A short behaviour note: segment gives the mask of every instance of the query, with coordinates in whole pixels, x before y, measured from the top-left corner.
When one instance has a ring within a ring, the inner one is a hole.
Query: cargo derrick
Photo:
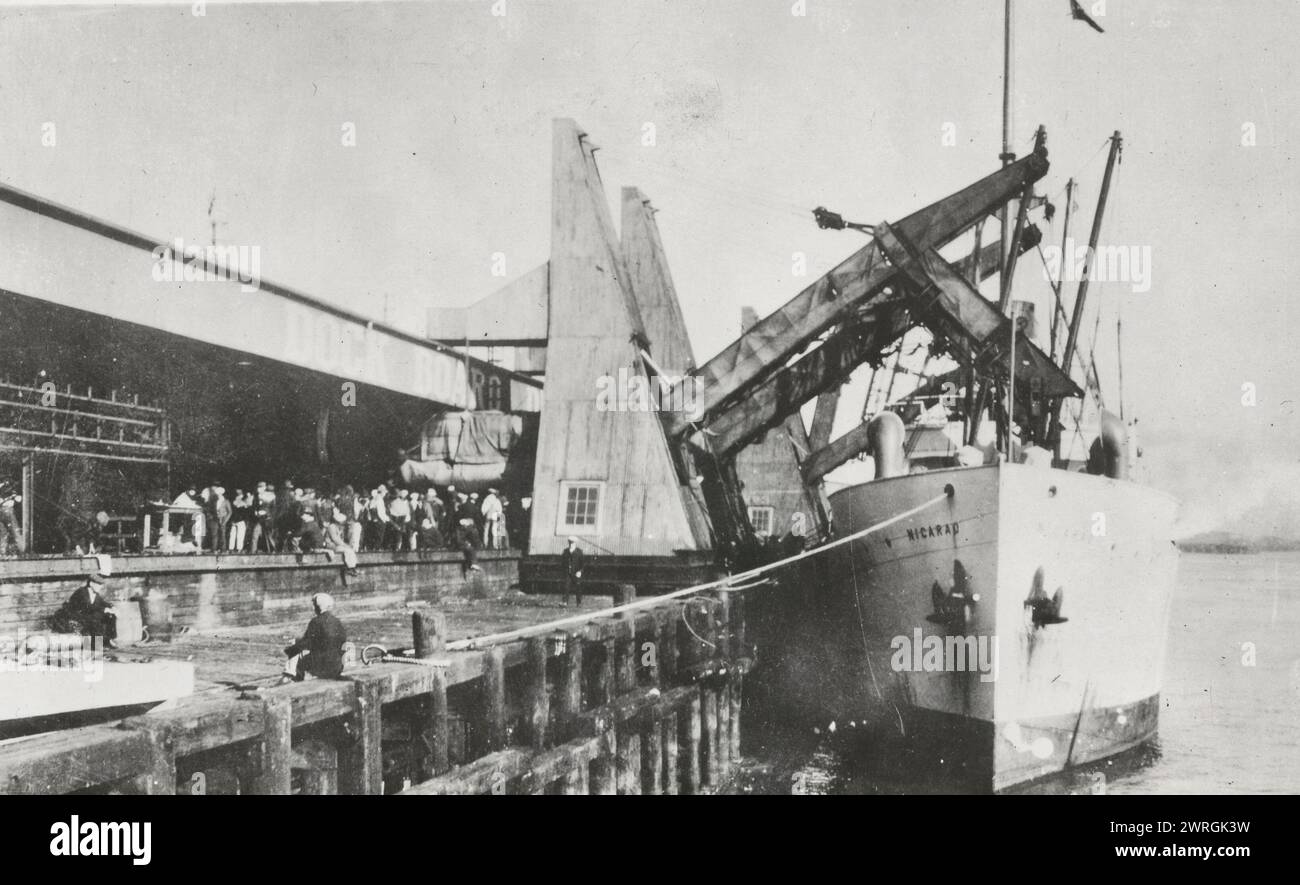
[[[937,255],[937,251],[1026,193],[1048,170],[1047,153],[1041,131],[1033,153],[892,225],[842,225],[873,234],[873,240],[758,323],[680,383],[697,383],[702,396],[701,408],[691,416],[676,413],[665,420],[669,438],[694,458],[718,547],[755,555],[756,543],[735,469],[735,455],[761,434],[798,412],[807,401],[837,389],[857,366],[880,360],[881,352],[913,325],[925,324],[952,344],[953,356],[965,365],[988,364],[995,351],[996,332],[1009,320],[980,314],[988,329],[967,330],[961,310],[970,308],[969,291],[952,293],[962,287],[974,292],[973,285]],[[813,481],[860,451],[842,445],[832,453],[828,444],[802,459],[820,466]],[[980,247],[974,261],[975,285],[998,270],[1001,242]],[[1012,239],[1019,253],[1033,247],[1035,230],[1029,227]],[[822,211],[818,222],[835,215]],[[996,306],[978,300],[996,313]]]

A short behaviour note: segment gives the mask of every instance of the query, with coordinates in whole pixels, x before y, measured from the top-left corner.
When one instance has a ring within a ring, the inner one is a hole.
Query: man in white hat
[[[501,549],[501,522],[504,514],[502,505],[496,488],[489,488],[487,494],[483,499],[480,506],[483,522],[482,540],[484,549]]]
[[[322,592],[313,595],[312,601],[316,616],[310,621],[304,634],[298,641],[283,650],[289,658],[285,666],[285,674],[296,681],[301,681],[306,678],[337,678],[342,673],[344,648],[346,641],[346,630],[332,611],[334,602],[330,595]]]
[[[565,586],[564,593],[564,605],[568,606],[570,594],[576,595],[577,605],[582,605],[582,579],[584,563],[584,552],[577,546],[578,540],[576,536],[569,536],[566,547],[561,554],[561,563],[564,575]]]

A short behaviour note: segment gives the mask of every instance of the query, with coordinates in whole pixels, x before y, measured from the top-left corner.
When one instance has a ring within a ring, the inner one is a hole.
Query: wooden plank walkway
[[[122,721],[0,743],[0,792],[38,794],[51,792],[354,794],[570,793],[617,794],[704,792],[720,787],[739,754],[742,684],[752,656],[744,641],[744,594],[720,589],[686,599],[667,599],[612,616],[600,613],[604,600],[587,602],[590,621],[552,632],[544,624],[582,611],[545,598],[521,597],[430,606],[409,604],[337,611],[358,650],[371,642],[397,652],[421,645],[422,660],[349,667],[341,679],[279,684],[285,646],[302,633],[305,622],[190,634],[115,652],[123,660],[151,657],[193,661],[200,690],[179,704]],[[541,626],[536,635],[502,637],[465,650],[446,651],[445,643]],[[623,587],[615,601],[632,601],[632,587]]]
[[[270,685],[278,682],[286,659],[282,649],[301,636],[307,620],[200,632],[192,631],[166,640],[121,647],[110,654],[122,661],[160,659],[190,661],[196,666],[196,695],[228,690],[237,685]],[[523,596],[494,600],[450,600],[435,607],[446,616],[449,641],[521,628],[541,622],[609,606],[609,597],[586,597],[582,607],[566,607],[548,597]],[[335,609],[359,655],[365,645],[378,644],[394,652],[413,648],[411,614],[436,610],[430,605],[411,604],[353,607],[338,602]],[[362,669],[359,662],[347,672]]]

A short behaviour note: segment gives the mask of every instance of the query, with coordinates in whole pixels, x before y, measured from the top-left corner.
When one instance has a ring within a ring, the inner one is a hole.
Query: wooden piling
[[[677,795],[679,791],[678,776],[679,715],[675,713],[669,713],[660,724],[662,739],[663,767],[662,781],[664,795]]]
[[[707,683],[701,686],[702,722],[702,732],[701,737],[703,761],[701,775],[703,784],[709,787],[716,787],[719,781],[717,694]]]
[[[677,632],[679,620],[679,606],[671,605],[656,612],[656,618],[658,638],[656,652],[656,659],[658,674],[658,684],[662,687],[667,687],[676,676],[677,664]]]
[[[616,737],[614,728],[610,728],[600,734],[600,748],[599,753],[591,764],[591,793],[595,795],[617,795],[616,762]]]
[[[589,791],[589,763],[585,762],[575,767],[565,778],[563,782],[563,795],[587,795]]]
[[[447,630],[446,615],[440,611],[423,612],[417,611],[412,613],[412,623],[414,638],[414,653],[417,658],[428,658],[443,652]]]
[[[733,763],[740,759],[741,753],[741,725],[743,676],[739,673],[735,673],[732,678],[730,693],[730,714],[729,721],[730,729],[729,734],[731,759]]]
[[[643,791],[648,795],[658,795],[662,793],[663,777],[663,745],[661,723],[657,721],[651,721],[643,734],[643,755],[642,759],[643,767]]]
[[[630,620],[619,626],[620,635],[614,640],[615,654],[615,679],[616,689],[615,696],[637,688],[635,622]]]
[[[545,639],[541,637],[534,637],[527,640],[527,691],[529,703],[529,737],[531,746],[536,750],[542,750],[546,746],[549,715],[549,696],[547,692],[547,667],[548,653]]]
[[[615,663],[615,641],[612,637],[600,642],[601,650],[601,657],[596,675],[596,695],[602,705],[611,703],[615,695],[614,669]]]
[[[256,795],[287,795],[291,793],[291,769],[292,747],[291,742],[292,710],[289,698],[282,696],[267,696],[263,702],[263,730],[254,762],[256,772],[250,782],[249,793]]]
[[[718,773],[719,783],[725,782],[731,771],[730,704],[730,681],[723,681],[716,694],[718,705]]]
[[[732,591],[719,590],[715,602],[715,614],[713,620],[716,625],[715,654],[718,658],[725,660],[731,657],[731,637],[733,628],[731,623],[730,612]]]
[[[417,726],[427,750],[424,767],[421,771],[422,780],[440,775],[450,768],[448,703],[447,696],[447,676],[444,668],[426,668],[429,690],[423,697],[420,706],[420,717]]]
[[[484,723],[486,738],[486,752],[491,753],[504,749],[506,743],[506,722],[504,680],[504,649],[500,646],[492,646],[483,653],[482,699],[484,715]]]
[[[615,588],[613,596],[613,602],[615,606],[622,606],[632,603],[636,598],[636,586],[629,584],[621,584]],[[634,617],[634,613],[628,612],[620,612],[615,615],[616,618],[622,619]]]
[[[618,795],[641,795],[641,736],[632,724],[620,725],[616,727],[617,750],[616,755],[617,791]]]
[[[698,754],[701,749],[701,719],[704,704],[698,694],[690,700],[690,706],[679,726],[679,734],[681,741],[680,750],[677,756],[677,764],[681,770],[681,791],[687,795],[699,794],[699,772],[701,772],[701,761]]]
[[[358,679],[354,682],[355,692],[355,708],[350,727],[352,743],[340,749],[339,757],[339,791],[345,795],[382,795],[383,789],[381,745],[382,737],[382,683],[377,679]]]
[[[557,696],[564,737],[571,738],[574,717],[582,711],[583,697],[583,663],[584,641],[581,633],[568,633],[565,639],[565,653],[562,659],[560,684],[557,688]]]
[[[748,655],[745,630],[746,622],[745,611],[746,601],[744,592],[736,592],[732,594],[731,607],[731,631],[732,635],[731,650],[733,656],[744,656]]]

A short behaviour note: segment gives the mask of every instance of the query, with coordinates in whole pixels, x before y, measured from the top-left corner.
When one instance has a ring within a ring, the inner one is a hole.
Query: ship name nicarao
[[[914,542],[919,540],[944,536],[955,536],[958,532],[959,522],[952,522],[919,527],[914,529],[906,529],[907,539]]]

